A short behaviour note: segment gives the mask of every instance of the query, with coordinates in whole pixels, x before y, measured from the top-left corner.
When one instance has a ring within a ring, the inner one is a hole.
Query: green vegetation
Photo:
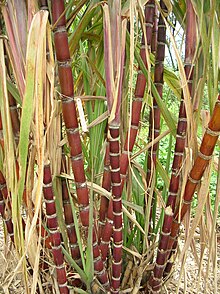
[[[5,240],[9,239],[18,257],[18,265],[14,273],[22,271],[22,280],[26,293],[121,293],[162,293],[169,283],[175,261],[186,252],[195,241],[195,230],[200,227],[200,252],[194,252],[198,265],[199,279],[210,273],[214,278],[212,293],[217,293],[216,229],[217,217],[220,212],[219,186],[220,116],[219,73],[220,58],[219,1],[195,0],[126,1],[122,0],[64,0],[19,1],[0,1],[0,212],[3,222]],[[184,252],[177,252],[179,236],[183,237],[183,229],[187,232],[184,236]],[[203,253],[206,248],[208,253],[208,263],[203,267]],[[184,258],[181,262],[181,273],[184,266]]]

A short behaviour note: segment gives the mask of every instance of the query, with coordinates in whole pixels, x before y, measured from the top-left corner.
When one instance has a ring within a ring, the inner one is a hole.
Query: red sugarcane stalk
[[[56,211],[55,200],[52,185],[52,178],[51,174],[50,165],[48,164],[44,166],[44,174],[43,185],[44,183],[43,189],[44,199],[46,206],[46,210],[47,224],[51,237],[52,249],[52,253],[54,258],[54,262],[56,266],[57,280],[60,293],[64,294],[69,293],[69,290],[67,284],[66,271],[64,263],[64,257],[62,252],[61,239],[61,235],[59,231]]]
[[[154,269],[152,274],[149,280],[147,285],[147,289],[148,293],[156,294],[160,289],[162,281],[163,273],[164,272],[160,270],[165,267],[166,257],[166,250],[168,243],[171,230],[172,221],[173,219],[173,215],[172,208],[170,207],[166,207],[165,211],[165,215],[164,219],[165,219],[162,229],[160,240],[158,248],[157,256]]]
[[[77,239],[74,222],[71,205],[70,202],[68,188],[67,184],[66,179],[61,179],[62,189],[62,196],[64,212],[65,223],[66,225],[68,238],[69,240],[71,255],[74,260],[79,264],[77,265],[81,265],[81,260],[79,248],[77,241]],[[62,157],[61,173],[66,171],[66,159],[64,154]]]
[[[109,125],[110,135],[109,141],[110,143],[110,151],[111,173],[112,190],[113,202],[113,224],[114,222],[113,231],[113,251],[112,272],[111,289],[111,293],[119,293],[120,282],[122,267],[122,245],[123,241],[122,232],[122,212],[121,189],[120,165],[119,157],[120,159],[119,129],[119,125]]]
[[[17,103],[12,94],[8,91],[8,99],[10,114],[12,126],[12,129],[13,131],[16,144],[18,145],[20,133],[20,121],[18,112]],[[12,76],[10,72],[10,68],[9,59],[8,61],[6,57],[6,59],[5,63],[7,70],[8,74],[12,80]],[[4,45],[4,48],[5,54],[7,53]]]
[[[174,158],[172,168],[172,173],[170,182],[168,198],[167,202],[167,206],[171,205],[173,212],[175,208],[176,199],[179,187],[180,175],[180,170],[182,166],[183,156],[186,140],[187,122],[185,105],[183,93],[182,93],[177,130],[175,149]],[[186,28],[185,55],[185,62],[184,66],[187,83],[189,91],[190,97],[193,95],[192,90],[193,75],[194,69],[193,60],[196,48],[196,18],[194,10],[192,5],[191,0],[187,0]]]
[[[108,139],[107,138],[105,155],[104,162],[104,170],[102,183],[102,187],[108,191],[112,190],[111,189],[111,179],[110,164],[109,145]],[[106,214],[108,210],[109,202],[108,198],[103,195],[101,197],[99,215],[99,242],[100,244],[101,240],[105,234],[103,236],[102,231],[105,225],[106,215]]]
[[[81,264],[81,260],[80,253],[77,241],[77,237],[76,235],[74,222],[72,212],[71,206],[69,198],[68,188],[67,185],[66,180],[62,180],[62,196],[64,212],[65,221],[67,230],[67,234],[69,239],[71,255],[76,262],[80,265]]]
[[[122,21],[121,18],[121,2],[118,0],[112,2],[111,6],[104,5],[104,42],[105,46],[104,54],[105,62],[106,90],[108,106],[108,110],[110,117],[108,124],[109,133],[108,140],[109,138],[111,174],[112,192],[113,216],[113,253],[112,266],[111,293],[119,293],[120,283],[122,268],[122,245],[123,241],[122,236],[122,210],[121,187],[120,164],[120,137],[119,133],[120,119],[120,112],[122,91],[123,69],[125,57],[125,31],[126,20]]]
[[[156,52],[157,44],[158,26],[158,9],[156,5],[155,7],[154,14],[153,25],[152,36],[151,47],[151,51],[155,56]]]
[[[58,70],[61,90],[62,98],[62,108],[63,116],[66,128],[67,136],[70,148],[70,152],[73,172],[75,180],[77,196],[79,205],[81,222],[85,228],[89,228],[89,195],[85,176],[81,144],[78,125],[76,109],[74,98],[74,90],[70,55],[68,43],[68,35],[66,29],[65,7],[63,0],[54,0],[51,2],[52,6],[52,13],[53,23],[55,24],[54,35],[55,47],[58,65]],[[99,280],[105,289],[109,288],[108,276],[101,259],[97,241],[97,236],[94,228],[93,241],[93,248],[94,268]]]
[[[46,0],[40,0],[40,9],[43,10],[48,10],[48,1]]]
[[[175,149],[173,163],[172,168],[172,172],[169,189],[168,195],[167,206],[171,206],[174,213],[175,208],[176,200],[179,188],[180,176],[180,170],[182,166],[184,149],[185,148],[186,140],[187,122],[185,105],[184,98],[182,93],[177,130]],[[194,67],[193,60],[196,48],[196,17],[191,1],[187,0],[186,21],[186,25],[185,58],[185,62],[184,67],[189,93],[191,98],[193,96],[192,89]],[[169,273],[172,267],[172,262],[168,262],[165,271],[165,276]],[[170,254],[172,255],[174,253],[177,246],[177,241],[175,241],[175,245]]]
[[[120,171],[122,179],[122,190],[123,188],[129,162],[129,153],[132,152],[136,138],[139,126],[140,117],[142,106],[143,98],[145,90],[146,84],[146,79],[139,67],[134,96],[132,103],[131,124],[129,130],[127,134],[123,152],[120,159]],[[155,8],[155,0],[151,0],[146,3],[145,9],[145,25],[146,31],[147,47],[149,48],[151,44],[152,36],[153,19]],[[140,54],[143,61],[147,68],[146,50],[144,34],[143,32]]]
[[[120,157],[120,163],[121,185],[121,192],[123,189],[125,180],[128,166],[129,162],[129,153],[131,153],[133,149],[137,134],[139,125],[141,111],[142,107],[142,103],[146,85],[146,79],[139,67],[139,70],[136,83],[135,93],[134,98],[132,102],[132,107],[131,124],[129,132],[127,132],[126,139],[124,146],[124,150]],[[101,247],[102,257],[105,262],[107,256],[109,245],[110,240],[113,228],[113,204],[111,199],[108,209],[107,218],[105,225],[103,229]],[[152,34],[153,20],[154,11],[155,7],[154,0],[150,0],[145,7],[145,24],[147,44],[148,48],[150,47]],[[147,67],[146,53],[145,38],[143,33],[140,53],[141,57],[144,62],[145,66]]]
[[[174,245],[179,231],[180,225],[186,213],[189,209],[192,201],[192,198],[197,186],[201,179],[212,157],[213,152],[220,133],[220,94],[219,94],[211,119],[205,133],[197,156],[193,166],[189,174],[185,189],[182,203],[176,208],[172,225],[170,238],[168,246],[168,250],[171,250]]]
[[[160,277],[163,273],[165,264],[169,255],[173,248],[175,249],[177,245],[177,239],[180,225],[186,213],[190,207],[193,195],[197,186],[201,179],[207,166],[212,157],[213,152],[220,132],[220,95],[219,95],[210,121],[207,129],[204,135],[198,155],[191,170],[189,174],[188,179],[186,184],[182,202],[176,209],[173,219],[172,224],[171,231],[168,244],[162,255],[159,251],[158,254],[159,258],[161,261],[161,267],[159,273]],[[169,270],[171,270],[172,262],[171,262],[168,267]]]
[[[161,8],[161,12],[159,18],[158,29],[157,42],[157,46],[155,60],[154,83],[159,94],[162,99],[163,93],[163,86],[164,80],[163,82],[164,64],[165,53],[166,37],[166,27],[165,23],[164,18],[166,18],[168,13],[167,8],[163,1],[161,0],[160,3]],[[156,165],[157,152],[159,144],[160,143],[156,143],[150,148],[148,152],[147,167],[147,175],[146,179],[147,185],[147,199],[149,199],[149,196],[152,184],[153,175],[155,171]],[[150,118],[149,135],[149,139],[153,141],[159,136],[160,132],[160,110],[155,98],[153,100],[153,109],[150,110]],[[155,199],[153,194],[153,198],[151,202],[151,209],[150,213],[149,224],[151,222],[152,212],[153,207]]]
[[[110,240],[112,236],[113,232],[113,218],[114,220],[113,211],[113,202],[112,198],[109,202],[107,214],[104,227],[103,227],[102,231],[102,235],[100,244],[100,248],[102,255],[102,259],[105,263],[108,253]]]

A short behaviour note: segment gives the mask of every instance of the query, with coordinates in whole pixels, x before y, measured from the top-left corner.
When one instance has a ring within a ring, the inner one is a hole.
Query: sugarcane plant
[[[220,200],[213,193],[213,184],[219,192],[219,180],[216,175],[219,168],[217,153],[219,147],[220,121],[219,69],[220,60],[219,3],[202,0],[160,1],[85,0],[69,1],[61,0],[23,1],[0,1],[0,212],[1,218],[0,229],[4,234],[5,245],[9,244],[18,261],[13,276],[0,283],[7,288],[13,283],[17,273],[22,271],[21,292],[35,293],[156,293],[171,292],[169,285],[178,257],[181,262],[179,281],[182,277],[187,250],[191,246],[197,261],[200,253],[199,280],[204,281],[209,272],[214,275],[214,288],[211,293],[217,293],[216,226]],[[200,230],[201,253],[195,251],[197,239],[193,237],[198,226]],[[206,247],[209,253],[207,267],[202,267],[203,253]],[[184,246],[181,253],[179,243]],[[198,200],[193,198],[195,192]]]

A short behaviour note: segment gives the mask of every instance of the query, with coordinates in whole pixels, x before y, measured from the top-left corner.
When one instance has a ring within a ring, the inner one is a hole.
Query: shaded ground
[[[198,281],[198,267],[195,262],[195,259],[191,251],[188,251],[185,267],[184,271],[180,280],[180,266],[176,266],[171,279],[169,285],[165,286],[164,293],[172,294],[177,293],[201,294],[205,293],[210,294],[214,293],[214,280],[213,275],[210,275],[209,279],[205,280],[204,276]],[[21,280],[22,275],[21,272],[17,272],[14,276],[14,271],[16,267],[17,263],[16,256],[12,247],[8,246],[5,246],[5,242],[3,238],[2,226],[2,222],[0,222],[0,294],[6,293],[13,294],[19,293],[20,294],[25,293]],[[218,293],[220,293],[220,233],[218,233],[219,237],[218,238],[217,263],[217,275]],[[204,255],[203,270],[205,273],[208,256],[206,251]],[[180,247],[183,247],[183,242],[180,241]],[[12,282],[10,283],[11,278]],[[8,287],[9,282],[10,286]]]

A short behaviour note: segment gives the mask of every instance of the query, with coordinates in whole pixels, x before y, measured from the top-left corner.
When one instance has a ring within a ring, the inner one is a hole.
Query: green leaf
[[[86,285],[88,280],[86,275],[85,273],[72,258],[70,254],[62,247],[62,251],[64,254],[69,264],[73,267],[74,267],[77,272],[80,276],[82,280]]]
[[[18,104],[22,105],[22,103],[19,93],[18,89],[16,87],[11,81],[7,80],[7,88],[8,90],[12,95],[17,102]]]

